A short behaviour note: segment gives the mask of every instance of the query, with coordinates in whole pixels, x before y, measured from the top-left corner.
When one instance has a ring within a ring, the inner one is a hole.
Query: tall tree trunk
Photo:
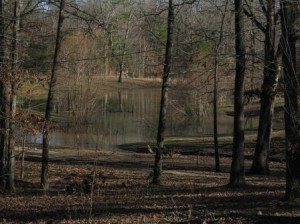
[[[110,45],[106,44],[104,49],[105,51],[104,50],[105,63],[105,67],[104,78],[107,78],[109,75],[110,68],[109,63],[109,56],[110,58],[109,51],[109,46]]]
[[[48,189],[48,171],[49,149],[49,122],[51,118],[51,113],[53,112],[54,104],[54,89],[56,85],[57,73],[56,75],[57,66],[58,54],[60,49],[61,41],[61,29],[63,22],[63,12],[65,1],[61,0],[60,4],[59,13],[58,23],[57,28],[56,41],[54,54],[52,68],[51,73],[51,77],[49,85],[48,97],[46,106],[45,117],[46,122],[45,125],[43,136],[43,142],[42,161],[41,180],[40,184],[40,188],[45,190],[46,192]]]
[[[296,72],[296,60],[295,29],[296,1],[292,0],[280,0],[282,33],[283,37],[283,55],[282,55],[285,86],[285,121],[286,143],[286,198],[292,201],[300,198],[300,151],[299,120],[299,109],[298,100],[299,92],[298,88],[299,78]]]
[[[1,67],[4,61],[4,39],[5,29],[4,24],[3,5],[3,0],[0,0],[0,57]]]
[[[275,31],[276,27],[275,16],[275,0],[267,0],[267,6],[266,17],[267,21],[265,33],[264,52],[265,52],[264,67],[264,80],[261,89],[262,92],[261,97],[261,102],[259,124],[256,144],[255,153],[253,160],[252,166],[250,172],[256,174],[269,174],[269,167],[268,160],[270,148],[271,135],[272,129],[272,123],[274,111],[275,100],[276,92],[278,81],[280,74],[279,68],[277,64],[277,59],[275,45]]]
[[[123,72],[125,61],[126,42],[128,38],[129,32],[130,26],[129,28],[131,17],[131,13],[130,13],[127,23],[124,39],[124,42],[121,47],[121,57],[119,63],[119,75],[118,82],[122,83],[123,79]]]
[[[161,96],[160,109],[158,129],[157,138],[157,147],[153,172],[153,176],[152,183],[155,184],[161,184],[162,161],[162,151],[164,147],[164,139],[166,122],[167,112],[168,97],[169,81],[169,77],[171,68],[173,41],[174,19],[175,21],[173,0],[169,0],[168,19],[168,23],[167,38],[165,58],[163,77]]]
[[[218,48],[216,45],[216,49],[214,63],[214,90],[213,109],[214,133],[214,139],[215,157],[215,168],[216,172],[219,172],[220,170],[220,162],[219,153],[218,134],[218,57],[219,55]]]
[[[112,34],[112,30],[111,25],[108,25],[106,29],[107,34],[106,32],[107,37],[105,49],[105,77],[108,77],[110,75],[111,67],[111,61],[113,45],[113,41],[112,38],[113,38]]]
[[[250,75],[250,90],[253,91],[254,91],[255,87],[254,86],[255,66],[256,56],[256,33],[255,24],[252,20],[251,22],[250,35],[250,44],[249,48],[251,56],[251,65],[249,69]],[[249,3],[251,8],[253,7],[253,3],[252,1]],[[250,97],[250,102],[252,101],[252,97]]]
[[[15,146],[16,126],[15,122],[16,108],[16,94],[17,90],[16,71],[18,67],[18,35],[20,22],[19,13],[20,11],[19,6],[20,8],[19,0],[14,0],[14,11],[13,28],[12,51],[12,58],[11,56],[12,64],[11,92],[10,95],[10,110],[9,131],[9,135],[8,158],[8,168],[7,166],[8,174],[7,189],[12,192],[16,191],[15,190]]]
[[[220,33],[217,41],[215,45],[214,69],[214,93],[213,106],[214,120],[214,137],[215,157],[215,169],[217,172],[220,171],[220,165],[218,137],[218,72],[220,48],[223,40],[224,23],[228,5],[228,0],[226,0],[224,11],[222,18],[220,29]]]
[[[240,186],[245,184],[245,179],[244,156],[244,107],[243,102],[244,88],[245,66],[245,43],[244,32],[245,34],[244,19],[243,7],[244,1],[242,0],[235,0],[235,28],[236,36],[235,34],[236,48],[236,71],[235,80],[234,103],[234,130],[233,149],[231,169],[229,186]]]
[[[5,177],[4,179],[5,173],[5,167],[6,169],[5,162],[6,164],[5,157],[4,136],[5,120],[5,106],[4,108],[5,102],[5,96],[4,92],[5,84],[3,80],[0,80],[0,183],[3,187],[5,183]],[[4,26],[3,5],[3,0],[0,0],[0,61],[1,65],[0,66],[3,66],[4,58]],[[4,75],[1,70],[1,76],[3,76]]]
[[[5,48],[4,44],[5,34],[3,8],[3,0],[0,0],[0,59],[1,73],[1,77],[5,77],[2,79],[0,79],[0,181],[2,186],[5,186],[6,182],[7,166],[7,155],[8,143],[9,113],[9,106],[8,102],[9,98],[8,94],[9,86],[7,82],[5,80],[7,74],[4,74],[3,69],[5,62],[4,57],[5,59]]]
[[[23,134],[22,139],[22,148],[21,157],[20,172],[20,179],[23,180],[24,178],[24,170],[25,166],[24,168],[25,162],[25,140],[26,142],[25,138],[25,134]]]

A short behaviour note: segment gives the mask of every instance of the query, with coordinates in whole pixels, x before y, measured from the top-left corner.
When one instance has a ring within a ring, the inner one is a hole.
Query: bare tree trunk
[[[119,66],[119,75],[118,82],[122,83],[123,79],[123,66],[124,60],[122,55],[122,58],[120,62],[118,63],[120,63]]]
[[[111,67],[110,67],[112,52],[113,45],[112,36],[112,29],[110,25],[108,25],[106,31],[107,29],[107,42],[105,48],[105,78],[106,78],[110,75],[110,71]]]
[[[8,172],[8,176],[7,189],[12,192],[16,191],[15,190],[15,148],[16,126],[15,122],[16,108],[16,96],[17,90],[16,71],[18,67],[18,35],[20,22],[19,17],[20,8],[19,0],[14,0],[14,11],[13,28],[12,51],[12,75],[11,82],[10,105],[10,110],[9,131],[9,135],[8,158],[8,166],[7,168]]]
[[[276,92],[278,81],[280,74],[279,68],[277,64],[277,59],[275,45],[275,31],[276,27],[275,16],[275,0],[267,0],[267,6],[266,15],[267,21],[265,33],[265,41],[264,45],[265,49],[264,70],[264,80],[261,89],[262,93],[261,98],[260,117],[255,152],[252,165],[250,172],[256,174],[269,174],[269,165],[268,160],[270,148],[271,135],[272,131],[272,123],[274,111],[275,100]]]
[[[282,57],[283,61],[285,88],[285,121],[286,143],[286,199],[293,201],[300,198],[300,140],[299,131],[300,127],[299,124],[299,111],[298,98],[299,94],[298,90],[299,86],[299,78],[296,71],[296,62],[295,29],[296,1],[290,0],[280,0],[281,16],[281,20],[283,40],[283,55]]]
[[[169,81],[169,77],[171,68],[172,54],[173,37],[174,23],[175,18],[174,13],[174,9],[173,0],[169,0],[168,19],[168,23],[167,38],[165,58],[163,78],[161,94],[160,110],[159,119],[157,138],[157,147],[153,172],[153,176],[152,183],[155,184],[161,184],[162,161],[162,151],[164,147],[164,140],[166,121],[167,111],[168,97]]]
[[[222,43],[223,39],[223,33],[225,18],[227,10],[228,4],[228,0],[226,0],[224,11],[222,17],[222,19],[220,29],[220,33],[217,41],[215,45],[215,49],[214,68],[214,97],[213,101],[214,119],[214,137],[215,157],[215,169],[217,172],[220,171],[220,164],[218,138],[218,72],[220,47]]]
[[[256,41],[255,25],[253,21],[251,23],[250,40],[250,44],[249,49],[250,47],[251,61],[251,65],[249,69],[251,75],[250,82],[250,90],[253,91],[254,91],[255,88],[254,85],[255,66],[256,54]],[[250,102],[252,102],[252,97],[250,97]],[[252,1],[251,3],[250,2],[252,8]]]
[[[51,113],[53,112],[54,96],[54,89],[56,85],[57,74],[56,73],[58,56],[60,48],[61,42],[61,29],[63,22],[63,14],[62,12],[64,8],[64,5],[65,1],[61,0],[60,5],[59,11],[59,15],[57,29],[56,42],[53,60],[53,63],[51,73],[51,77],[49,85],[48,97],[46,106],[45,117],[46,121],[43,136],[43,141],[42,162],[41,179],[40,188],[45,190],[46,192],[48,189],[48,172],[49,150],[49,122],[51,118]]]
[[[106,43],[104,51],[105,63],[105,67],[104,78],[107,78],[109,75],[110,68],[109,63],[109,56],[110,58],[109,53],[109,45],[107,44]]]
[[[4,92],[5,84],[3,80],[0,80],[0,129],[1,127],[0,134],[0,176],[1,182],[0,184],[3,185],[5,184],[5,177],[4,179],[6,166],[5,153],[4,140],[5,136],[4,132],[5,124],[5,115],[6,111],[4,106],[6,101]],[[3,8],[3,4],[2,0],[0,0],[0,61],[1,65],[0,66],[3,66],[4,58],[4,23]]]
[[[217,47],[216,48],[216,52],[214,65],[215,69],[214,74],[214,95],[213,104],[214,122],[214,138],[215,156],[215,169],[218,173],[220,170],[220,161],[219,154],[218,135],[218,82],[218,55],[219,53]]]
[[[25,163],[25,134],[23,134],[22,139],[22,145],[21,160],[21,170],[20,177],[22,181],[24,179],[24,175],[25,171],[24,173]]]
[[[1,66],[3,65],[4,59],[4,38],[5,30],[4,23],[3,6],[3,0],[0,0],[0,58]]]
[[[9,87],[8,83],[0,81],[0,92],[1,96],[0,101],[1,99],[0,105],[1,103],[1,109],[0,114],[1,118],[0,122],[1,128],[0,136],[1,135],[0,143],[1,155],[1,174],[0,172],[1,178],[1,183],[4,187],[6,185],[7,177],[8,148],[8,144],[9,138],[8,139],[9,121]]]
[[[10,192],[14,192],[15,190],[15,144],[16,126],[15,122],[16,106],[16,94],[17,86],[16,82],[13,82],[11,86],[11,90],[10,97],[11,95],[10,102],[10,113],[9,132],[9,136],[8,155],[7,174],[8,177],[7,182],[7,188]]]
[[[122,83],[123,79],[123,72],[125,61],[126,42],[128,38],[129,32],[130,27],[129,29],[129,27],[131,18],[131,14],[130,13],[127,23],[127,25],[124,38],[124,42],[122,46],[121,47],[121,57],[119,63],[119,75],[118,82]]]
[[[235,0],[235,26],[236,38],[236,73],[235,80],[234,103],[234,130],[233,149],[231,169],[229,186],[240,186],[245,184],[245,179],[244,156],[244,107],[243,102],[244,88],[245,66],[245,43],[244,32],[245,34],[244,19],[243,7],[244,1],[242,0]]]
[[[0,129],[1,127],[0,134],[0,181],[2,186],[5,186],[6,182],[7,166],[8,135],[9,123],[9,102],[8,104],[9,98],[9,93],[8,95],[9,86],[7,82],[1,78],[0,83]],[[3,4],[3,0],[0,0],[0,67],[4,66],[5,60],[4,61],[5,54],[5,50],[4,42],[5,36],[4,25]],[[0,76],[5,77],[7,74],[2,73],[4,71],[1,71],[2,75]]]

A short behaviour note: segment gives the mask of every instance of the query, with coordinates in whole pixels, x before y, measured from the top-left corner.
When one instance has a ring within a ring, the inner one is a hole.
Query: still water
[[[95,101],[92,109],[88,112],[81,111],[77,112],[67,112],[63,106],[60,113],[61,116],[67,116],[69,121],[61,124],[61,128],[52,132],[50,136],[50,145],[55,146],[79,148],[88,148],[97,150],[114,149],[121,144],[143,142],[155,142],[156,136],[160,98],[160,89],[142,89],[138,90],[128,90],[120,92],[111,92],[105,94]],[[167,120],[167,125],[166,136],[205,136],[213,134],[213,128],[212,105],[209,99],[204,99],[198,100],[198,104],[192,105],[186,103],[190,98],[188,94],[181,92],[174,92],[170,91],[170,102],[168,106],[169,116]],[[233,130],[233,117],[226,115],[224,111],[219,113],[219,134],[224,135],[231,134]],[[254,117],[246,119],[246,129],[255,129],[258,124],[258,119]],[[42,144],[42,135],[28,136],[27,142]]]

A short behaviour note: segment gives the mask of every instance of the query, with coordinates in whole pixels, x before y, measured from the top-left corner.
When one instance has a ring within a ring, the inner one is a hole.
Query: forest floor
[[[274,144],[279,150],[272,153],[270,165],[271,172],[269,176],[246,175],[247,186],[240,188],[227,188],[231,160],[230,155],[230,145],[221,143],[221,172],[214,172],[214,166],[213,147],[206,142],[195,144],[193,153],[184,153],[185,149],[184,145],[173,143],[175,150],[164,158],[164,168],[161,187],[150,184],[150,179],[154,156],[153,154],[119,150],[98,152],[86,150],[58,149],[51,149],[49,173],[50,188],[46,195],[39,188],[40,157],[41,153],[40,149],[30,149],[27,153],[25,164],[25,175],[23,180],[19,179],[20,165],[17,161],[17,190],[15,194],[3,194],[0,198],[0,222],[5,223],[204,223],[273,223],[300,223],[300,208],[295,205],[283,201],[285,186],[285,165],[283,160],[282,151],[283,144],[282,139],[278,138]],[[253,143],[247,144],[245,167],[249,169]]]

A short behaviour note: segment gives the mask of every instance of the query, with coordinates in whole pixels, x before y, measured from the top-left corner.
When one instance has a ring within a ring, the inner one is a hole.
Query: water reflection
[[[148,141],[155,142],[160,98],[160,89],[143,89],[139,90],[131,90],[107,93],[97,101],[97,103],[92,112],[85,113],[86,118],[84,122],[78,120],[78,117],[71,112],[62,112],[60,115],[69,117],[71,121],[62,124],[60,130],[53,131],[50,136],[50,145],[79,148],[90,148],[95,150],[116,148],[120,144],[139,142],[146,142]],[[195,136],[212,135],[213,131],[213,119],[211,109],[211,104],[206,104],[205,113],[198,116],[197,119],[183,111],[183,93],[171,92],[170,95],[169,116],[167,122],[167,127],[166,134],[169,136]],[[233,118],[222,112],[219,115],[219,134],[231,134],[233,126]],[[249,118],[246,122],[246,128],[256,128],[258,123],[258,118]],[[40,134],[37,136],[28,136],[27,141],[42,144],[42,138]]]

